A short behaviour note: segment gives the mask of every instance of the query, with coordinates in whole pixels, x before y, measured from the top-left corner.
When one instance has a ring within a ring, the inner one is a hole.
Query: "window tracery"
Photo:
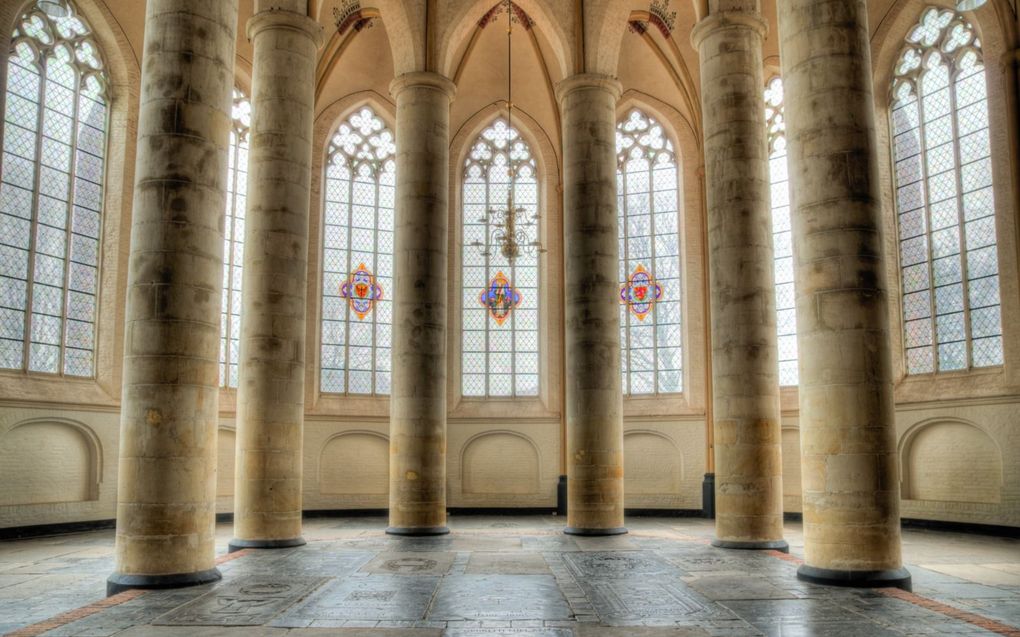
[[[539,333],[539,253],[521,251],[511,261],[493,241],[493,222],[498,216],[489,214],[489,209],[506,207],[512,180],[514,206],[523,208],[529,218],[537,213],[539,200],[536,162],[528,144],[504,118],[499,118],[481,132],[474,142],[464,164],[462,220],[463,237],[462,246],[462,395],[473,397],[504,397],[537,396],[540,390]]]
[[[661,124],[642,110],[632,109],[617,125],[619,252],[621,355],[624,393],[628,395],[682,392],[682,378],[682,346],[680,277],[678,165],[673,145]]]
[[[981,43],[971,23],[953,10],[929,7],[909,34],[894,70],[891,113],[902,298],[903,330],[908,374],[933,373],[999,365],[1003,362],[998,269],[987,98]]]
[[[322,392],[373,395],[386,395],[390,393],[393,254],[394,244],[395,142],[393,134],[382,119],[369,106],[359,109],[343,122],[330,140],[326,165],[323,237],[323,269],[320,388]]]
[[[72,3],[66,17],[48,17],[37,5],[31,5],[16,23],[8,62],[2,157],[0,161],[0,368],[83,377],[94,376],[99,257],[108,116],[107,79],[101,54],[86,23],[78,16]]]
[[[768,140],[774,259],[774,278],[776,294],[777,326],[777,337],[780,386],[796,386],[799,382],[797,338],[790,199],[783,101],[783,86],[781,78],[777,76],[768,81],[765,91],[765,112]]]

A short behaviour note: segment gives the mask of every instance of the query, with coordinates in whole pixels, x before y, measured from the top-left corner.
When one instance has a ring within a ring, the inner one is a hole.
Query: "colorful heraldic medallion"
[[[352,272],[348,280],[340,285],[340,296],[349,300],[350,307],[361,321],[372,311],[376,301],[382,298],[383,291],[381,286],[376,283],[374,275],[368,270],[365,264],[361,263],[356,270]]]
[[[510,315],[513,309],[521,304],[522,298],[521,293],[511,285],[509,280],[500,270],[490,282],[488,288],[480,294],[479,300],[482,305],[487,308],[490,316],[496,321],[497,325],[502,325]]]
[[[620,303],[628,305],[629,309],[638,319],[643,321],[652,310],[655,304],[662,297],[662,288],[645,268],[639,264],[629,278],[620,288]]]

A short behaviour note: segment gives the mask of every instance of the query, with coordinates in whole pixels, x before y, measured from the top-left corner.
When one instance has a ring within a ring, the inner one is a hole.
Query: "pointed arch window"
[[[682,392],[682,373],[681,285],[680,279],[678,163],[674,147],[660,123],[640,109],[632,109],[617,125],[619,254],[621,354],[624,393],[629,395]]]
[[[768,141],[774,256],[774,276],[776,297],[779,374],[780,386],[796,386],[799,382],[796,316],[789,183],[783,100],[783,86],[781,78],[777,76],[771,79],[766,86],[764,96]]]
[[[904,336],[908,374],[933,373],[1001,365],[1003,356],[987,95],[981,45],[973,26],[961,15],[949,9],[925,8],[917,25],[910,32],[894,70],[891,119],[893,142]]]
[[[57,18],[48,17],[37,5],[31,5],[16,23],[8,62],[2,156],[0,163],[0,368],[83,377],[94,376],[99,257],[108,117],[107,80],[102,57],[88,26],[69,2],[69,15]]]
[[[251,122],[251,107],[249,99],[243,92],[235,88],[233,95],[232,119],[234,124],[229,139],[224,248],[223,294],[221,314],[220,365],[220,387],[236,388],[238,384],[242,274],[244,245],[249,141],[249,133]]]
[[[320,388],[322,392],[370,395],[388,395],[390,391],[393,246],[395,181],[395,143],[393,134],[382,119],[369,107],[365,105],[342,123],[330,140],[325,172],[323,242],[323,272],[321,342],[321,373]]]
[[[538,396],[540,387],[539,336],[539,254],[522,252],[510,262],[495,242],[492,209],[506,208],[513,172],[513,206],[523,208],[528,216],[537,215],[539,198],[536,163],[529,145],[504,118],[499,118],[478,135],[464,163],[462,222],[462,368],[461,383],[463,395],[473,397],[499,397]]]

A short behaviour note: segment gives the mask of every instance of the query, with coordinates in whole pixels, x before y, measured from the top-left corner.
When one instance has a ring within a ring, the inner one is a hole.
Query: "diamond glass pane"
[[[997,254],[989,134],[988,102],[981,56],[981,43],[966,17],[949,9],[928,6],[909,35],[894,72],[893,91],[896,98],[891,115],[899,229],[904,341],[908,374],[954,371],[1002,363]]]
[[[238,380],[242,294],[244,242],[251,104],[244,93],[235,88],[233,94],[233,127],[229,138],[227,191],[225,216],[224,249],[224,279],[221,318],[221,343],[219,365],[219,381],[221,387],[237,388]]]
[[[365,395],[388,395],[390,391],[393,233],[395,138],[385,123],[369,106],[358,109],[340,125],[329,141],[324,184],[322,266],[322,317],[320,343],[320,392]]]

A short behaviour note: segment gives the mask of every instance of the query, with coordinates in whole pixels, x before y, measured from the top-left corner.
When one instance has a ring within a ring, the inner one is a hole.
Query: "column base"
[[[394,527],[390,526],[385,530],[386,534],[401,536],[436,536],[449,534],[450,530],[447,526],[425,527]]]
[[[587,528],[571,527],[567,526],[563,532],[568,535],[583,536],[589,537],[608,536],[622,535],[628,533],[628,529],[624,527],[606,528]]]
[[[163,589],[180,588],[210,583],[221,580],[222,575],[216,567],[207,570],[190,573],[163,575],[120,574],[115,572],[107,579],[107,597],[132,589]]]
[[[715,538],[711,541],[711,545],[718,548],[744,550],[776,550],[785,553],[789,553],[789,544],[784,540],[762,541],[746,541],[724,540]]]
[[[300,537],[295,538],[278,540],[264,540],[232,539],[228,545],[228,553],[232,553],[244,549],[270,549],[289,548],[307,545],[306,539]]]
[[[874,571],[856,571],[825,569],[811,566],[804,564],[797,569],[797,579],[811,583],[835,586],[865,588],[880,588],[891,587],[903,589],[908,592],[912,591],[911,574],[904,568]]]

